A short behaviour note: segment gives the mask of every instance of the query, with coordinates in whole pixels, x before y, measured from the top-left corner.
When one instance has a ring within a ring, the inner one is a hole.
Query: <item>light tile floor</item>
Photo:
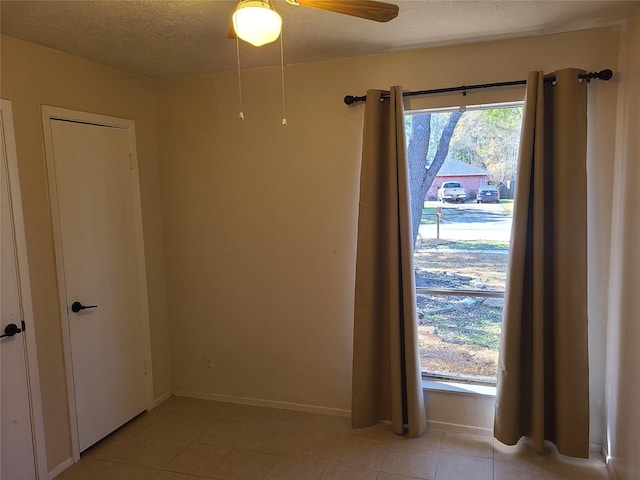
[[[367,429],[353,430],[346,418],[177,397],[173,397],[152,411],[141,415],[82,454],[81,460],[56,478],[60,480],[194,480],[205,478],[224,480],[405,480],[416,479],[439,480],[602,480],[610,478],[601,457],[582,460],[569,459],[554,453],[538,455],[522,442],[514,447],[507,447],[489,437],[430,430],[420,439],[408,439],[394,435],[385,423]]]

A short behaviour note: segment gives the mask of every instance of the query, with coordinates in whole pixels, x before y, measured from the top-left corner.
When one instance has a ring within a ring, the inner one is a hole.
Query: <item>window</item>
[[[408,112],[405,117],[411,188],[413,226],[416,239],[414,260],[415,264],[419,341],[423,375],[456,380],[493,383],[496,378],[509,250],[517,158],[522,117],[522,103],[469,107],[464,113],[458,109]]]

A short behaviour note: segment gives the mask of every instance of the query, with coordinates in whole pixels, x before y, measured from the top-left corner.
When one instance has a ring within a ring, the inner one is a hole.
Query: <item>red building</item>
[[[469,164],[452,159],[447,159],[443,164],[434,180],[434,181],[427,193],[427,200],[436,200],[437,190],[440,185],[446,181],[455,181],[460,183],[466,190],[467,194],[467,198],[475,198],[475,193],[480,186],[488,184],[488,178],[489,172],[481,168],[473,166]]]

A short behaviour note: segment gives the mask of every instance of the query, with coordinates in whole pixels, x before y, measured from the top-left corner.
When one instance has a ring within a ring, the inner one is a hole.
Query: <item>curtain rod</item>
[[[453,87],[428,90],[414,91],[409,91],[403,92],[403,97],[415,96],[462,91],[466,93],[467,90],[498,87],[502,87],[520,85],[525,85],[527,80],[517,80],[511,81],[492,83]],[[612,70],[605,69],[598,72],[592,72],[578,75],[579,79],[585,79],[589,82],[592,79],[608,80],[612,78],[613,74]],[[344,97],[344,103],[350,105],[359,102],[366,102],[366,95],[362,96],[356,96],[348,95]],[[556,76],[549,76],[544,79],[544,83],[552,83],[556,81]],[[382,93],[381,99],[389,98],[389,93]]]

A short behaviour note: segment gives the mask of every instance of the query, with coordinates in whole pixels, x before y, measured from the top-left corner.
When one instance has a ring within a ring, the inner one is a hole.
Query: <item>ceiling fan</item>
[[[237,37],[258,46],[274,41],[280,35],[282,20],[272,6],[270,0],[240,0],[232,17],[232,22],[226,37],[233,39]],[[310,7],[341,14],[348,15],[379,22],[388,22],[397,16],[399,8],[397,5],[385,2],[370,0],[286,0],[289,5]]]

